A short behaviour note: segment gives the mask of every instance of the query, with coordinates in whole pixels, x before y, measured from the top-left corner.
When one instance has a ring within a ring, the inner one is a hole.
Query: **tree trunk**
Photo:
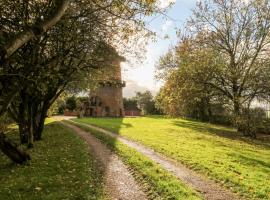
[[[45,102],[44,102],[42,107],[41,108],[36,114],[34,117],[34,138],[37,142],[38,141],[42,139],[42,134],[44,127],[44,125],[48,109],[46,108],[50,106],[45,105]]]
[[[240,122],[241,120],[240,106],[239,101],[237,97],[235,97],[233,103],[233,110],[234,108],[233,112],[235,113],[233,113],[234,117],[233,115],[234,119],[234,124],[237,129],[238,132],[242,132],[243,130],[242,123]]]
[[[35,132],[35,140],[39,141],[40,140],[42,139],[42,134],[44,127],[44,126],[46,115],[43,115],[41,116],[36,129]]]
[[[28,141],[28,131],[27,122],[25,117],[27,104],[25,94],[22,90],[20,94],[22,102],[19,104],[18,115],[17,119],[18,119],[19,130],[20,136],[21,144],[26,144]]]
[[[19,149],[16,144],[6,137],[4,133],[1,132],[0,135],[0,148],[5,155],[9,157],[12,161],[18,164],[22,164],[31,159],[29,154],[26,153]]]
[[[208,104],[208,110],[207,108],[208,112],[208,118],[209,122],[212,122],[212,111],[211,106],[212,105]]]
[[[29,129],[28,134],[28,148],[33,148],[34,137],[33,132],[34,132],[33,127],[34,118],[33,113],[33,106],[30,102],[28,105],[28,131]]]
[[[43,22],[34,24],[33,26],[15,36],[12,40],[1,48],[0,49],[0,65],[7,59],[22,46],[38,35],[39,35],[53,27],[62,17],[65,13],[67,9],[69,6],[70,1],[68,0],[57,0],[55,1],[56,7],[53,13],[44,21]]]
[[[19,122],[21,123],[18,124],[19,128],[20,140],[21,144],[26,144],[28,140],[28,133],[27,128],[24,123]]]

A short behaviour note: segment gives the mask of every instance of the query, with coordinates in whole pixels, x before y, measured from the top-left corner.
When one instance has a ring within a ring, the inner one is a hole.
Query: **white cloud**
[[[154,90],[149,89],[148,87],[139,85],[136,81],[129,79],[124,81],[126,81],[126,86],[123,90],[123,96],[127,98],[130,98],[135,96],[136,94],[136,92],[146,92],[144,91],[148,90],[154,95],[156,95],[157,92]]]
[[[162,9],[163,9],[176,2],[176,0],[159,0],[158,3],[158,7]]]

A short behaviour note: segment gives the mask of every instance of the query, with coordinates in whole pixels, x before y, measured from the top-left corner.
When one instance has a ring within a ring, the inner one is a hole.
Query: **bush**
[[[270,119],[263,119],[262,121],[258,126],[256,131],[257,133],[268,134],[270,135]]]
[[[211,122],[217,124],[225,125],[227,126],[231,126],[232,124],[232,116],[229,114],[225,115],[225,114],[221,115],[213,115],[211,119]]]
[[[66,107],[65,103],[63,103],[59,105],[58,108],[58,114],[64,114],[64,112],[66,108]]]
[[[76,101],[76,97],[74,96],[70,97],[66,100],[66,107],[69,111],[73,111],[76,110],[77,105]]]
[[[269,133],[270,131],[270,120],[266,118],[266,114],[264,110],[260,108],[253,108],[251,109],[243,109],[241,116],[240,116],[236,118],[236,123],[238,130],[242,132],[245,136],[250,136],[255,138],[257,133]]]

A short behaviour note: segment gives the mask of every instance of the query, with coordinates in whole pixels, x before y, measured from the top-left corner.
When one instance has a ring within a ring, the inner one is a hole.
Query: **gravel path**
[[[220,186],[213,181],[206,178],[189,169],[183,165],[156,152],[149,148],[130,140],[111,132],[95,126],[83,123],[73,122],[74,123],[82,124],[98,131],[111,136],[112,137],[116,138],[123,143],[135,149],[143,154],[152,160],[159,164],[167,170],[174,174],[178,178],[182,180],[183,182],[202,194],[205,199],[210,200],[234,200],[241,199],[234,194],[230,191]]]
[[[87,142],[89,146],[91,152],[97,160],[97,161],[101,166],[104,170],[105,184],[105,188],[106,192],[112,200],[147,200],[147,196],[140,188],[126,166],[124,165],[122,161],[103,144],[96,138],[90,134],[73,125],[65,123],[61,123],[73,130]]]

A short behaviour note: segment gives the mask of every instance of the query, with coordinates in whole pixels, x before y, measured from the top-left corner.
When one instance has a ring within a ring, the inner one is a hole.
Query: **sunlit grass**
[[[95,200],[104,198],[102,184],[102,175],[88,151],[87,144],[70,130],[59,124],[53,123],[53,119],[46,120],[47,124],[43,134],[43,140],[35,143],[34,148],[29,151],[32,159],[30,163],[22,166],[18,166],[11,163],[7,157],[0,152],[0,200],[35,200],[70,199]],[[14,132],[7,135],[13,139],[18,137],[18,133]]]
[[[154,149],[159,152],[184,164],[220,183],[234,191],[243,195],[247,198],[256,199],[270,199],[270,144],[266,142],[256,141],[241,138],[233,129],[216,125],[181,119],[171,119],[159,117],[143,117],[141,118],[118,118],[114,119],[108,118],[92,118],[74,119],[77,121],[96,125],[118,133],[128,138],[141,143]]]

